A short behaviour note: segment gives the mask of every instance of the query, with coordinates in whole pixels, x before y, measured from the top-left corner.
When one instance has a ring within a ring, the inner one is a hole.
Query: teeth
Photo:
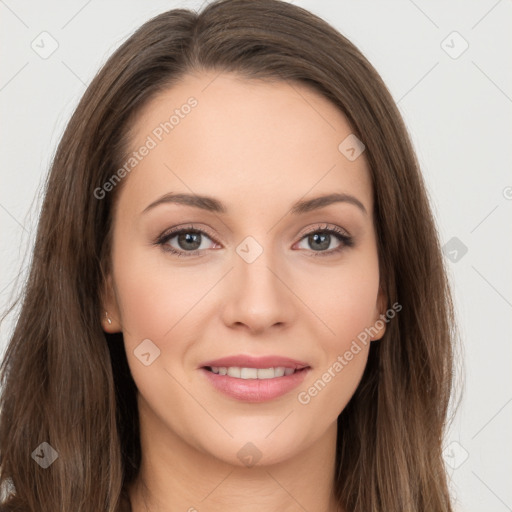
[[[258,369],[256,370],[257,376],[253,378],[266,379],[273,378],[276,376],[275,371],[272,367],[267,369]]]
[[[240,378],[245,379],[257,379],[258,377],[258,369],[254,368],[241,368],[240,371]]]
[[[240,378],[241,378],[241,368],[237,367],[229,367],[227,370],[227,375],[231,377]]]
[[[284,376],[285,368],[283,367],[278,367],[274,369],[275,373],[275,377],[280,377]]]
[[[211,367],[211,371],[216,374],[223,375],[227,375],[231,377],[245,379],[268,379],[292,375],[296,370],[293,368],[278,367],[272,368],[261,368],[263,369],[256,368],[234,367]]]

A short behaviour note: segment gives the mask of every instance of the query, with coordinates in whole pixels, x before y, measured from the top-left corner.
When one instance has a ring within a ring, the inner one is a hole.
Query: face
[[[164,444],[185,446],[230,464],[245,465],[248,456],[264,465],[284,461],[336,431],[336,420],[358,386],[364,370],[371,341],[382,336],[385,328],[379,320],[385,301],[379,290],[379,267],[373,218],[372,185],[364,153],[354,159],[354,152],[342,152],[338,146],[353,132],[343,114],[329,101],[303,85],[248,80],[229,74],[204,73],[189,76],[150,102],[131,129],[130,150],[138,152],[137,164],[124,176],[114,215],[112,270],[106,288],[104,305],[113,323],[103,322],[106,332],[122,331],[128,361],[137,389],[141,424]],[[337,201],[311,200],[336,194]],[[360,334],[373,326],[372,336]]]

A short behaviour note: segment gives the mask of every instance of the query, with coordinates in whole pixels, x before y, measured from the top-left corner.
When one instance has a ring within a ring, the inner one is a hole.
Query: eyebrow
[[[211,212],[225,214],[228,212],[227,207],[220,201],[212,197],[192,194],[176,193],[171,192],[162,196],[147,206],[141,213],[143,214],[161,204],[179,204],[202,209]],[[333,193],[306,200],[300,200],[293,205],[291,209],[292,215],[297,215],[323,208],[332,204],[341,202],[351,204],[355,206],[367,216],[367,211],[364,205],[354,196],[343,193]]]

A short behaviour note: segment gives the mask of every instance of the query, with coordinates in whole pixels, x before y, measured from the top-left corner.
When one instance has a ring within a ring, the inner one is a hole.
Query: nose
[[[297,300],[293,292],[288,272],[271,257],[271,251],[264,250],[254,261],[250,262],[237,254],[234,257],[234,268],[229,274],[226,285],[224,306],[222,312],[223,321],[229,328],[245,329],[254,334],[261,334],[270,328],[282,330],[292,323],[297,312]]]

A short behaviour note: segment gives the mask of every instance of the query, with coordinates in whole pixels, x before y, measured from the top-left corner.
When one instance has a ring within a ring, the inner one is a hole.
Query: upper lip
[[[309,367],[308,363],[286,357],[274,355],[262,356],[238,355],[235,355],[207,361],[201,364],[201,367],[234,367],[257,368],[261,369],[275,367],[281,367],[299,369]]]

